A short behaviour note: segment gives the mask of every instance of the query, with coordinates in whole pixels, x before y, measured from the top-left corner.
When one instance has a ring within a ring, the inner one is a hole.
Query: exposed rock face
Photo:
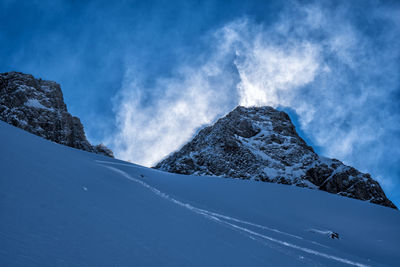
[[[216,176],[237,178],[294,185],[323,190],[328,192],[371,202],[393,208],[397,208],[386,196],[379,184],[367,174],[362,173],[351,167],[345,165],[338,160],[320,157],[303,139],[299,137],[289,117],[286,113],[278,111],[270,107],[254,107],[250,108],[238,107],[211,126],[202,129],[192,141],[187,144],[179,151],[174,153],[156,165],[155,168],[170,172],[183,174]]]
[[[63,95],[59,84],[51,81],[36,79],[31,75],[16,72],[0,73],[0,119],[8,123],[54,142],[75,148],[108,156],[113,157],[112,151],[103,145],[92,146],[86,138],[83,126],[78,118],[71,115],[68,111],[63,99]]]

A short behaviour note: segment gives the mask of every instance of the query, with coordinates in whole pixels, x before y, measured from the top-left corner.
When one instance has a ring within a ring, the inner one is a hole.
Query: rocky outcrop
[[[60,85],[54,82],[36,79],[31,75],[16,72],[0,73],[0,119],[8,123],[27,131],[57,143],[75,148],[108,156],[113,157],[113,152],[102,144],[95,146],[91,145],[86,138],[83,126],[79,119],[70,114],[64,101]]]
[[[338,160],[321,157],[298,135],[292,122],[287,114],[269,107],[238,107],[211,126],[202,129],[196,136],[179,151],[174,153],[156,165],[155,168],[170,172],[184,174],[228,177],[286,184],[323,190],[335,194],[367,201],[392,208],[397,208],[386,196],[379,184],[367,174],[359,172],[355,168],[345,165]]]

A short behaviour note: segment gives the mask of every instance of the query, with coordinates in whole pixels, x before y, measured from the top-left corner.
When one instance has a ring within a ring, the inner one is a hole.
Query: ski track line
[[[268,236],[237,225],[220,219],[221,218],[228,220],[253,226],[264,229],[270,230],[271,228],[249,222],[244,221],[234,218],[220,214],[195,207],[187,203],[184,203],[179,201],[144,182],[138,179],[134,178],[127,173],[121,170],[110,166],[100,165],[120,174],[124,177],[139,184],[148,189],[157,195],[175,204],[190,210],[207,218],[211,220],[219,223],[224,224],[234,229],[247,233],[249,238],[254,239],[254,236],[256,236],[287,247],[295,249],[314,255],[337,261],[343,263],[360,267],[367,267],[367,265],[357,262],[352,261],[347,259],[324,253],[311,249],[304,247],[299,246],[288,242],[273,238]],[[131,166],[127,164],[122,164],[103,161],[97,161],[103,163],[108,163],[120,165],[124,165]],[[278,230],[276,230],[281,233],[287,234]],[[293,236],[289,234],[287,235]]]
[[[299,239],[303,239],[303,238],[292,234],[280,231],[280,230],[261,225],[260,225],[250,222],[242,220],[240,220],[227,216],[215,213],[208,211],[202,210],[209,213],[212,213],[214,216],[222,218],[240,223],[249,225],[266,230],[272,231],[277,233],[293,237]],[[136,168],[138,166],[131,165],[131,164],[117,163],[106,161],[96,160],[96,162],[103,163],[111,164],[116,165],[120,165],[125,166],[132,167]],[[327,246],[321,245],[323,244],[316,243],[316,244],[321,246],[325,247]]]
[[[138,165],[136,165],[132,163],[124,163],[114,162],[99,160],[95,160],[95,162],[102,163],[117,165],[126,166],[134,168],[142,169],[146,169],[148,168]],[[156,170],[158,169],[153,169]]]
[[[237,219],[235,218],[220,214],[205,210],[198,208],[197,209],[212,215],[216,217],[243,224],[249,225],[258,228],[262,229],[267,230],[281,234],[293,237],[297,239],[302,239],[304,238],[295,235],[284,232],[281,231],[276,229],[261,225],[246,221]]]
[[[291,236],[291,237],[303,240],[305,239],[299,236],[294,235],[289,233],[283,232],[277,229],[272,228],[265,226],[242,220],[239,220],[228,216],[220,215],[222,214],[213,213],[213,214],[214,216],[222,218],[240,223],[245,224],[256,227],[262,229],[267,230],[278,233],[284,235]],[[119,163],[100,160],[95,160],[96,162],[101,163],[102,163],[125,166],[133,168],[145,168],[138,165],[137,165],[126,163]],[[329,249],[330,247],[324,245],[314,241],[305,240],[309,242],[322,247],[327,248]],[[211,213],[213,212],[208,211],[207,212]]]

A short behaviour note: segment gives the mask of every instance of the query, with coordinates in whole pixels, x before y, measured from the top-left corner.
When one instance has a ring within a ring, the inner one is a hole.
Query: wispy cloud
[[[230,22],[201,39],[205,49],[174,69],[169,77],[156,77],[151,85],[145,84],[143,75],[136,64],[129,64],[126,72],[124,86],[115,101],[115,108],[119,132],[114,137],[113,146],[118,157],[148,166],[152,165],[187,142],[199,128],[210,123],[237,105],[256,106],[266,105],[291,108],[299,115],[301,126],[313,141],[322,148],[325,155],[338,158],[365,171],[371,171],[387,186],[393,183],[389,169],[399,163],[400,152],[392,147],[400,147],[399,128],[400,116],[395,97],[399,97],[399,67],[400,45],[399,22],[394,12],[377,7],[370,14],[369,22],[381,25],[374,34],[364,34],[368,27],[362,27],[351,17],[351,7],[341,6],[332,9],[317,5],[300,6],[295,3],[284,11],[276,23],[268,25],[258,23],[249,18],[243,18]]]
[[[219,51],[198,66],[183,66],[175,71],[175,77],[161,78],[157,79],[154,86],[150,88],[144,85],[135,69],[127,71],[123,89],[116,100],[117,123],[120,131],[114,139],[114,145],[117,149],[116,154],[120,157],[143,165],[150,166],[178,148],[193,136],[198,127],[209,123],[218,115],[222,114],[236,103],[235,94],[232,90],[236,85],[234,73],[227,73],[228,66],[225,61],[225,51]],[[152,99],[146,99],[146,92],[152,92]]]

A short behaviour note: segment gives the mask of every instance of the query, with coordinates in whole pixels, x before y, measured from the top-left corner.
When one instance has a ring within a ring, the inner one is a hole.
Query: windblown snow
[[[400,260],[400,216],[397,210],[349,198],[345,198],[325,192],[276,184],[211,177],[198,177],[167,173],[53,143],[4,123],[0,121],[0,206],[2,216],[0,222],[0,266],[302,266],[396,266]],[[339,239],[331,239],[331,233],[339,233]]]

